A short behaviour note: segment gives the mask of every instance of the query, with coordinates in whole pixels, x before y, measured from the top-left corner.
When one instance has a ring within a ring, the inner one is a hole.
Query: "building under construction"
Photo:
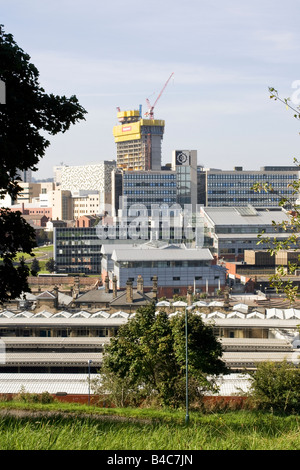
[[[163,120],[149,119],[142,119],[141,110],[130,110],[128,111],[118,111],[117,115],[120,125],[114,126],[113,133],[117,147],[117,167],[124,170],[138,171],[157,170],[161,170],[161,147],[164,131],[165,122]]]
[[[142,118],[142,109],[141,105],[138,110],[121,111],[118,107],[117,115],[120,125],[114,126],[113,133],[117,147],[117,167],[123,170],[138,171],[161,170],[161,146],[164,132],[165,122],[161,120],[154,119],[154,109],[157,103],[170,80],[174,74],[173,72],[164,85],[153,105],[150,104],[149,99],[145,99],[149,110],[145,113],[146,119]]]

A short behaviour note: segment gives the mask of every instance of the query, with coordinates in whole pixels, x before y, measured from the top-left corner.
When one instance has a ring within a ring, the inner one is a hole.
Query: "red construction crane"
[[[175,72],[173,72],[168,79],[165,84],[157,98],[155,102],[151,107],[151,105],[148,98],[147,100],[146,98],[146,102],[147,104],[149,109],[145,114],[145,116],[149,117],[150,119],[154,119],[154,108],[157,102],[161,96],[163,92],[168,84],[174,73]]]

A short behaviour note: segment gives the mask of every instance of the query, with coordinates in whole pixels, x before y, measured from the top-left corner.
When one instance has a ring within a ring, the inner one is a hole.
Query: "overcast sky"
[[[162,148],[163,163],[171,161],[172,149],[197,149],[198,162],[206,167],[228,169],[239,166],[252,170],[258,169],[263,165],[293,165],[293,157],[299,157],[300,124],[282,104],[269,99],[268,86],[274,86],[283,97],[291,97],[293,106],[300,104],[299,31],[300,0],[273,1],[265,0],[155,0],[148,1],[124,0],[0,0],[0,20],[6,32],[12,34],[20,47],[31,56],[31,60],[40,72],[40,83],[47,92],[69,96],[75,94],[88,112],[86,121],[75,125],[66,133],[51,138],[51,145],[39,166],[38,177],[52,177],[52,167],[61,163],[76,165],[116,158],[116,149],[111,128],[117,123],[116,108],[137,110],[140,104],[147,110],[146,97],[154,103],[169,76],[175,74],[157,103],[154,113],[155,118],[165,120],[166,125]]]

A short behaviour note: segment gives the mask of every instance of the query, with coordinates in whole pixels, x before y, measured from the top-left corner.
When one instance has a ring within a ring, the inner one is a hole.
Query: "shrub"
[[[298,412],[300,409],[300,369],[290,364],[286,360],[278,363],[268,362],[259,364],[256,371],[252,376],[252,381],[250,389],[250,397],[254,404],[257,408],[270,409],[287,412]]]
[[[20,401],[26,403],[39,403],[46,404],[51,403],[54,401],[54,397],[48,392],[42,392],[41,394],[33,393],[26,392],[26,390],[24,386],[22,386],[19,393],[16,398],[17,401]]]

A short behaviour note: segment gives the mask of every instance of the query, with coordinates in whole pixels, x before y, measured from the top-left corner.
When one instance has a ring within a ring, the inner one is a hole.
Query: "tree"
[[[286,231],[289,235],[284,240],[280,240],[266,236],[263,230],[258,236],[259,239],[258,244],[262,243],[267,244],[269,253],[273,255],[277,253],[281,250],[299,250],[300,216],[300,205],[291,198],[282,195],[268,182],[264,183],[255,183],[252,187],[253,190],[259,192],[263,191],[277,195],[279,199],[279,206],[285,210],[286,214],[286,221],[281,223],[271,222],[278,232]],[[297,285],[294,285],[290,276],[294,274],[300,263],[300,254],[296,263],[288,262],[288,272],[283,265],[278,267],[276,273],[270,276],[270,286],[274,288],[279,292],[283,292],[291,303],[296,299],[299,290]],[[270,98],[277,100],[286,105],[287,109],[291,109],[294,113],[295,119],[300,119],[300,108],[297,109],[290,105],[290,98],[280,98],[277,90],[269,86]],[[300,196],[300,180],[296,180],[288,182],[287,187],[290,191],[292,196]],[[300,162],[294,157],[294,163],[300,170]]]
[[[50,142],[46,139],[45,134],[54,135],[68,130],[72,124],[84,119],[86,111],[80,105],[76,96],[66,97],[46,93],[39,83],[39,73],[37,69],[30,61],[30,56],[19,47],[11,34],[6,34],[1,24],[0,29],[0,80],[5,83],[6,97],[6,103],[0,105],[0,153],[1,157],[0,178],[0,198],[7,194],[14,199],[20,190],[18,170],[36,170],[39,160],[43,157]],[[1,258],[0,273],[0,302],[20,295],[24,288],[28,289],[27,278],[29,274],[29,269],[22,261],[18,266],[14,264],[13,260],[18,250],[32,255],[32,251],[36,244],[34,230],[24,220],[20,214],[1,208],[0,213],[0,254]]]
[[[46,269],[51,273],[55,271],[56,271],[56,264],[53,258],[49,258],[49,259],[45,264]]]
[[[163,310],[155,315],[155,304],[138,310],[135,316],[120,328],[116,337],[111,338],[109,345],[106,347],[101,372],[101,379],[108,385],[107,376],[114,374],[116,381],[126,379],[127,387],[132,389],[139,397],[143,392],[145,397],[154,396],[158,397],[162,404],[169,406],[179,406],[185,402],[185,381],[186,373],[185,350],[185,314],[170,318]],[[200,397],[202,390],[212,389],[214,384],[208,377],[216,374],[227,373],[227,368],[221,359],[222,353],[222,347],[215,337],[211,326],[205,325],[200,317],[189,313],[188,318],[189,383],[190,400]]]
[[[35,273],[38,273],[41,269],[40,264],[37,258],[33,258],[33,260],[31,266],[31,271]]]
[[[27,279],[30,273],[30,268],[25,263],[24,258],[21,258],[18,265],[14,260],[19,251],[33,255],[32,249],[35,245],[35,230],[25,221],[20,212],[15,212],[5,209],[0,209],[0,256],[1,260],[0,267],[0,302],[18,297],[23,292],[28,292],[29,290]]]
[[[271,362],[264,362],[258,365],[257,370],[252,374],[250,390],[250,396],[257,407],[268,409],[273,409],[279,411],[289,412],[294,411],[299,411],[300,407],[300,369],[285,361],[277,363]]]

